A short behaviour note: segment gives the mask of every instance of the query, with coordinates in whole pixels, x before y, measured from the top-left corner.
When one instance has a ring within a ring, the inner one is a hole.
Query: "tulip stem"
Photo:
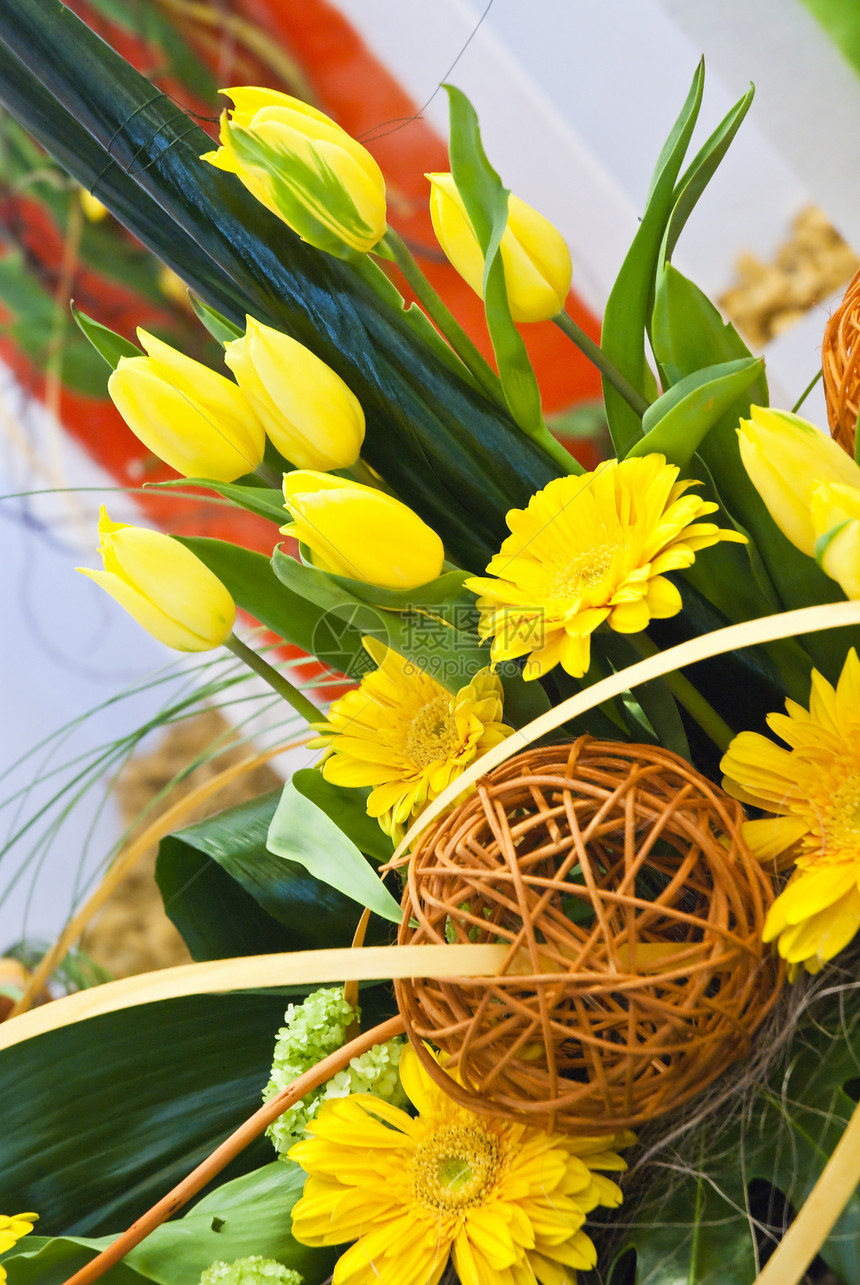
[[[256,652],[239,639],[235,634],[231,634],[224,644],[230,651],[245,663],[269,684],[273,689],[280,696],[310,724],[322,721],[322,713],[315,705]]]
[[[283,475],[278,473],[263,461],[254,470],[255,474],[269,487],[278,490],[282,489]]]
[[[678,671],[664,676],[662,680],[679,702],[722,753],[726,751],[735,734],[730,727],[689,681]],[[644,659],[656,655],[659,649],[645,633],[628,635],[628,640]]]
[[[651,404],[630,382],[607,357],[599,345],[592,340],[573,320],[565,311],[561,311],[553,319],[560,328],[592,363],[623,398],[641,419]]]
[[[389,227],[382,242],[383,252],[387,250],[425,311],[488,397],[496,404],[507,412],[508,408],[498,376],[463,329],[450,312],[423,272],[403,239]]]

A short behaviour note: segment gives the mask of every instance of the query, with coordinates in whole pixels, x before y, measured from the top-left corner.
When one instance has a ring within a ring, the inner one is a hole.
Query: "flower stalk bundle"
[[[39,140],[189,285],[198,318],[224,351],[217,371],[140,329],[141,350],[82,311],[76,320],[104,361],[108,392],[134,434],[190,484],[270,523],[271,558],[227,541],[181,538],[100,518],[102,570],[82,569],[161,642],[179,651],[233,650],[304,720],[319,760],[242,815],[225,814],[165,839],[157,870],[167,906],[199,961],[307,952],[260,1111],[236,1129],[266,1077],[247,1094],[277,1021],[269,992],[162,999],[165,1032],[142,1057],[182,1063],[175,1103],[141,1101],[139,1153],[113,1157],[76,1202],[69,1177],[47,1186],[19,1147],[0,1163],[0,1200],[38,1206],[45,1236],[31,1236],[33,1215],[9,1215],[2,1271],[22,1285],[47,1265],[58,1281],[258,1282],[435,1285],[452,1266],[463,1285],[566,1285],[596,1265],[643,1281],[700,1280],[688,1241],[714,1255],[724,1224],[738,1281],[751,1279],[762,1246],[741,1211],[750,1193],[695,1192],[683,1223],[656,1215],[660,1169],[631,1206],[632,1231],[591,1211],[617,1207],[638,1139],[625,1127],[566,1133],[529,1101],[477,1096],[457,1060],[404,1044],[391,988],[374,973],[358,1004],[355,986],[308,995],[314,952],[385,944],[402,916],[398,880],[420,831],[472,798],[485,772],[542,736],[661,747],[748,808],[742,841],[774,882],[755,965],[799,988],[849,955],[860,920],[860,609],[860,469],[838,446],[800,417],[768,406],[764,364],[671,259],[685,222],[751,106],[747,93],[683,168],[704,92],[701,66],[658,164],[641,224],[607,303],[600,346],[585,337],[565,311],[574,265],[559,231],[504,184],[485,154],[473,106],[451,86],[450,171],[427,175],[432,222],[443,253],[483,301],[495,366],[484,361],[388,222],[384,176],[368,150],[314,106],[258,85],[229,88],[217,146],[53,0],[39,10],[40,41],[30,40],[38,0],[21,0],[0,16],[0,96]],[[694,937],[683,907],[662,939],[653,925],[682,888],[686,859],[659,828],[617,893],[599,815],[588,833],[595,850],[564,858],[576,895],[561,897],[526,834],[531,798],[494,820],[481,878],[501,864],[507,890],[491,910],[456,901],[444,937],[462,948],[508,944],[525,989],[549,972],[559,1008],[574,1009],[558,959],[573,979],[587,972],[588,955],[563,955],[552,915],[611,939],[621,1012],[633,978],[664,968],[674,989],[686,980],[672,962]],[[600,369],[613,455],[589,471],[552,436],[519,326],[550,318]],[[806,1176],[817,1176],[834,1145],[860,1014],[852,992],[836,1026],[830,1009],[811,1023],[830,1070],[810,1073],[801,1106],[830,1129]],[[237,608],[352,683],[325,711],[233,630]],[[210,1151],[204,1092],[193,1078],[202,1061],[222,1089],[231,1022],[238,1070],[227,1097],[234,1139],[184,1181],[174,1145],[177,1115],[191,1153]],[[96,1021],[16,1040],[17,1057],[56,1038],[94,1089],[99,1082]],[[280,1158],[244,1153],[244,1167],[181,1217],[163,1222],[268,1124]],[[601,895],[644,910],[645,937],[608,929],[588,878],[594,861],[601,867]],[[549,1050],[523,1037],[504,1046],[506,1023],[487,1000],[501,1077],[513,1057],[537,1063]],[[654,1016],[641,1019],[650,1077],[671,1070],[671,1040]],[[785,1167],[760,1138],[748,1169],[797,1204]],[[524,877],[543,881],[542,919],[516,920]],[[683,1011],[717,1011],[722,960]],[[845,1285],[852,1283],[835,1236],[820,1252]],[[559,851],[572,820],[559,804],[547,824]],[[756,1088],[758,1120],[771,1122],[772,1082]],[[472,1102],[448,1096],[426,1067],[439,1067]],[[406,309],[392,279],[398,269],[418,301]],[[111,1249],[103,1238],[143,1216]],[[673,668],[675,652],[708,662]],[[807,630],[775,623],[797,611]],[[12,1134],[32,1123],[25,1101]],[[115,1165],[129,1191],[113,1197]],[[724,629],[737,645],[708,645]]]

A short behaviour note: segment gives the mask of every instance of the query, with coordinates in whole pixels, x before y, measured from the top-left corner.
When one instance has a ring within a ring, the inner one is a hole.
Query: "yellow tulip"
[[[858,469],[857,485],[851,486],[830,482],[822,482],[814,489],[811,499],[811,518],[818,537],[815,552],[819,564],[826,574],[837,582],[849,599],[860,599],[860,469]]]
[[[569,250],[563,238],[553,224],[515,195],[510,194],[507,226],[501,240],[500,248],[511,315],[515,322],[539,321],[551,318],[563,310],[571,282],[572,268]],[[431,183],[430,213],[436,237],[450,262],[476,293],[483,296],[484,256],[461,196],[450,173],[426,174]]]
[[[403,503],[371,487],[315,471],[295,471],[284,476],[285,506],[295,521],[281,530],[307,545],[311,552],[313,564],[324,571],[384,588],[403,590],[415,588],[434,579],[441,573],[444,559],[443,545],[437,534]]]
[[[268,435],[281,455],[300,469],[328,470],[349,467],[357,459],[364,439],[365,421],[360,403],[341,378],[301,343],[248,316],[245,336],[226,344],[225,359],[242,391],[253,406]]]
[[[811,511],[813,492],[821,482],[843,484],[849,488],[860,486],[860,469],[837,444],[814,425],[791,413],[753,406],[750,420],[741,420],[738,432],[741,458],[748,474],[780,530],[796,547],[809,556],[814,556],[816,543],[821,532],[816,530]]]
[[[287,94],[258,87],[240,87],[220,91],[233,100],[233,111],[222,113],[219,148],[201,158],[237,176],[248,190],[308,243],[344,259],[370,251],[386,232],[385,182],[378,165],[366,149],[320,111]]]
[[[156,639],[177,650],[189,652],[206,651],[222,644],[230,637],[235,617],[235,605],[225,586],[189,549],[166,534],[112,521],[103,506],[100,511],[99,538],[104,570],[77,569],[104,589]]]
[[[143,444],[172,468],[187,477],[206,477],[226,483],[253,471],[262,461],[266,434],[250,403],[233,381],[186,356],[140,328],[137,335],[148,355],[121,358],[108,383],[108,392],[124,420]]]

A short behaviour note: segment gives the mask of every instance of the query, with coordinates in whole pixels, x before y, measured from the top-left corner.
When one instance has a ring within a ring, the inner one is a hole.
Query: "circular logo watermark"
[[[364,648],[361,641],[363,635],[371,635],[387,646],[389,642],[389,633],[384,614],[367,604],[353,603],[338,609],[327,609],[317,621],[312,634],[312,649],[320,664],[333,675],[344,675],[356,681],[377,667]]]

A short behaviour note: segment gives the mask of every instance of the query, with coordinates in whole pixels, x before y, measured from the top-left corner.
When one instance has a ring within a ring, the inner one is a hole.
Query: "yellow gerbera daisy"
[[[10,1249],[21,1239],[32,1231],[34,1223],[38,1220],[39,1215],[35,1213],[21,1213],[16,1215],[0,1215],[0,1254],[4,1254]],[[0,1264],[0,1285],[4,1285],[7,1279],[6,1269]]]
[[[627,1165],[613,1149],[633,1142],[632,1133],[590,1138],[573,1138],[474,1113],[458,1105],[432,1081],[412,1049],[405,1048],[400,1067],[403,1086],[419,1112],[417,1119],[365,1093],[329,1101],[308,1127],[313,1136],[300,1142],[288,1152],[309,1174],[302,1197],[293,1210],[293,1235],[305,1245],[330,1246],[355,1241],[336,1263],[332,1285],[437,1285],[451,1254],[462,1285],[570,1285],[578,1268],[591,1268],[597,1260],[593,1244],[582,1228],[586,1213],[598,1205],[616,1206],[622,1200],[618,1186],[595,1169],[624,1170]]]
[[[313,746],[325,746],[330,753],[322,765],[325,779],[347,787],[373,787],[367,801],[368,815],[375,817],[388,835],[399,836],[406,824],[480,756],[514,731],[502,722],[503,692],[500,680],[485,668],[454,695],[415,665],[374,639],[365,638],[363,644],[378,668],[362,678],[360,686],[332,704],[326,724],[315,725],[326,734],[309,743]]]
[[[657,453],[606,463],[593,472],[556,479],[532,497],[526,509],[509,511],[507,520],[511,533],[486,569],[496,579],[472,578],[464,583],[479,595],[482,639],[492,636],[493,662],[529,655],[523,677],[534,680],[559,663],[574,677],[583,676],[590,664],[590,634],[605,621],[618,632],[633,633],[645,629],[652,617],[671,617],[682,608],[680,592],[664,573],[690,567],[697,551],[724,539],[745,542],[743,535],[698,520],[719,506],[685,493],[696,481],[677,481],[679,470]]]
[[[814,669],[809,710],[788,699],[785,714],[773,713],[766,719],[771,730],[790,747],[786,749],[760,734],[746,731],[735,737],[721,763],[726,791],[741,801],[776,815],[744,824],[745,838],[759,859],[776,859],[781,865],[795,864],[795,873],[768,913],[763,934],[765,941],[777,940],[778,951],[789,963],[792,974],[802,965],[814,973],[852,939],[860,925],[860,662],[854,649],[850,651],[835,689]]]

